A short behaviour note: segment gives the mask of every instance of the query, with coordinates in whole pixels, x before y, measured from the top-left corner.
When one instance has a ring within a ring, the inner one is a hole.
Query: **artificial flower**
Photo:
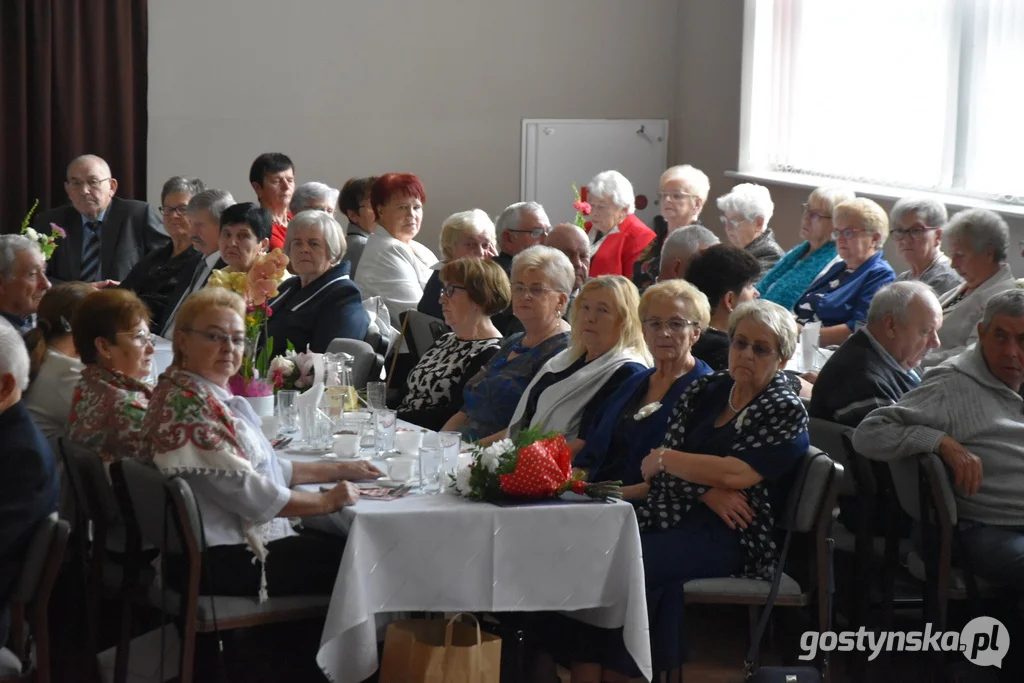
[[[61,238],[66,238],[66,231],[55,223],[51,222],[50,224],[52,232],[57,236]]]
[[[32,228],[27,228],[23,234],[30,239],[34,241],[39,241],[39,234]]]
[[[634,421],[640,421],[645,419],[659,410],[663,405],[659,402],[652,402],[642,407],[634,416]]]
[[[493,452],[489,449],[485,449],[480,458],[480,463],[483,468],[490,472],[495,472],[500,464],[500,457],[498,453]]]
[[[271,373],[277,371],[281,372],[285,375],[289,375],[296,370],[296,365],[294,362],[283,356],[278,356],[273,359],[270,364],[269,369]]]

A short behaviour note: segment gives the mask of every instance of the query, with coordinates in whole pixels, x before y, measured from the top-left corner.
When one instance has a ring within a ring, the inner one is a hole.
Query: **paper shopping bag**
[[[449,620],[411,620],[395,622],[388,626],[378,681],[382,683],[500,683],[501,638],[482,631],[474,616],[462,612]],[[458,623],[459,617],[467,617],[473,621],[473,625]]]

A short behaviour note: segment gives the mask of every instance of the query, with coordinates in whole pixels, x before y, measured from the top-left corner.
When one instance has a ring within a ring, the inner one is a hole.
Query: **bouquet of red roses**
[[[563,435],[542,433],[539,429],[522,431],[514,440],[503,439],[487,447],[474,446],[472,463],[450,477],[449,491],[475,500],[494,501],[516,498],[544,499],[556,497],[567,491],[600,499],[621,498],[620,482],[591,483],[584,481],[580,473],[573,474],[571,463],[572,455]]]

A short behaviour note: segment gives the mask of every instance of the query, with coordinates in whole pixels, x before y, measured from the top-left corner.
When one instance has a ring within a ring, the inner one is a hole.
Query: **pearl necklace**
[[[736,384],[734,383],[730,390],[728,397],[728,406],[731,411],[738,414],[741,411],[734,406],[733,401],[733,397]]]

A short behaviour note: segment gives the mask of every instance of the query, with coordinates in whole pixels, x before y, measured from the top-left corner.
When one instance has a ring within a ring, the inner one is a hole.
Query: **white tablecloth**
[[[319,666],[336,683],[358,683],[378,669],[376,614],[409,611],[562,611],[593,625],[610,628],[623,626],[625,645],[648,680],[652,674],[643,565],[639,533],[632,505],[621,502],[502,507],[470,501],[448,494],[413,495],[394,501],[361,500],[356,505],[329,516],[310,521],[310,526],[349,533],[317,658]]]

